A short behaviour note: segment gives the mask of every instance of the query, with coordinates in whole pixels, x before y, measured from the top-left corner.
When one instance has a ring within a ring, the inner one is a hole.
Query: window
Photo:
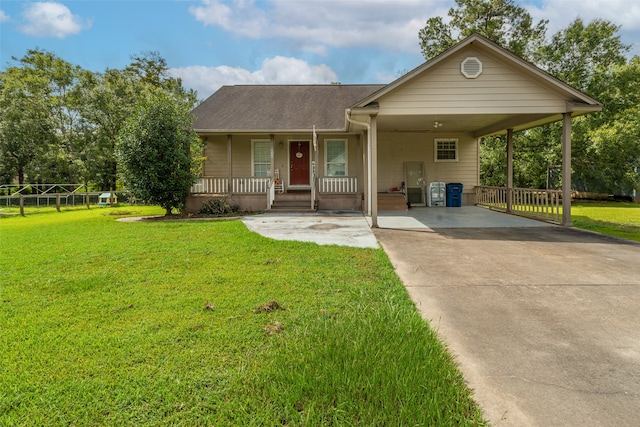
[[[347,140],[325,140],[325,166],[326,176],[347,176]]]
[[[271,167],[271,145],[269,140],[254,140],[252,143],[252,176],[259,177],[265,177],[270,175]]]
[[[439,162],[453,162],[458,161],[458,139],[436,139],[434,147],[434,161]]]

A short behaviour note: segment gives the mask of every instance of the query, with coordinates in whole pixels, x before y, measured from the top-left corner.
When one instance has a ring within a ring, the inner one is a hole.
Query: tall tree
[[[457,8],[449,8],[448,15],[451,21],[446,24],[442,17],[435,17],[427,19],[425,27],[419,31],[419,36],[422,54],[427,60],[439,54],[464,38],[474,33],[478,33],[507,48],[517,55],[527,59],[544,43],[548,21],[544,20],[534,23],[533,19],[526,9],[516,5],[513,0],[456,0]]]
[[[121,168],[120,172],[126,187],[138,200],[161,205],[169,216],[174,208],[183,209],[191,186],[197,178],[197,158],[191,153],[200,153],[202,146],[192,126],[193,118],[190,113],[192,104],[176,97],[172,94],[156,89],[148,89],[135,112],[126,122],[118,137],[116,152]]]
[[[86,144],[87,169],[92,181],[101,189],[116,190],[118,165],[115,155],[116,140],[127,118],[133,114],[137,105],[150,87],[172,93],[177,98],[189,103],[195,103],[196,97],[195,92],[185,90],[180,80],[170,76],[169,69],[165,61],[158,52],[144,52],[140,54],[131,56],[131,63],[123,69],[108,69],[103,73],[94,75],[84,83],[86,101],[83,105],[82,115],[93,131],[90,135],[91,144]]]
[[[612,66],[606,69],[601,69],[594,75],[590,86],[604,106],[601,113],[587,116],[576,121],[574,129],[577,154],[573,161],[575,180],[582,190],[619,194],[623,193],[630,194],[633,190],[640,191],[640,97],[640,57],[634,56],[627,64]]]
[[[1,107],[3,111],[2,119],[2,154],[13,158],[13,162],[4,163],[14,168],[20,182],[28,174],[31,180],[44,180],[75,182],[75,178],[82,169],[78,149],[84,127],[79,111],[79,106],[84,100],[80,92],[80,80],[82,75],[88,72],[63,60],[52,53],[36,49],[28,51],[26,55],[18,61],[18,65],[8,68],[2,77]]]
[[[11,179],[17,176],[19,184],[24,184],[28,169],[32,166],[37,159],[42,158],[47,151],[48,146],[55,141],[55,133],[48,101],[49,81],[46,76],[29,67],[19,66],[12,66],[0,74],[0,151],[2,175]]]
[[[534,54],[534,59],[537,64],[551,74],[577,88],[588,92],[594,89],[591,85],[594,77],[600,72],[614,66],[624,65],[627,61],[625,54],[629,51],[630,46],[623,43],[619,34],[620,27],[609,21],[598,19],[592,21],[586,25],[581,18],[576,18],[569,26],[553,35],[550,42],[540,47]]]

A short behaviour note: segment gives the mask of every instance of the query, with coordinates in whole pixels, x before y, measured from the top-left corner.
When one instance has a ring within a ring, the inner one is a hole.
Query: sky
[[[200,99],[206,98],[223,85],[244,84],[327,84],[333,82],[348,84],[388,83],[423,63],[417,34],[431,16],[441,16],[446,19],[448,9],[455,6],[454,0],[80,0],[26,1],[2,0],[0,4],[0,71],[17,64],[12,58],[23,58],[29,49],[44,49],[75,65],[96,72],[125,67],[131,62],[131,56],[154,50],[166,60],[172,75],[181,78],[185,87],[196,90]],[[632,46],[630,55],[640,55],[640,0],[516,0],[517,4],[527,9],[536,22],[542,19],[548,19],[548,36],[566,27],[578,16],[587,22],[595,19],[605,19],[621,26],[620,34],[623,42]]]

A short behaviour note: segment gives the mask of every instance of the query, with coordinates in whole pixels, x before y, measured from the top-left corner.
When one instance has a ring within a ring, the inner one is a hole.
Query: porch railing
[[[511,199],[511,206],[510,213],[556,222],[562,222],[562,191],[558,190],[548,190],[517,188],[510,189]],[[481,186],[476,186],[476,200],[478,205],[490,207],[490,208],[507,212],[508,210],[508,200],[509,190],[505,187]]]
[[[320,177],[318,180],[318,189],[320,193],[358,193],[358,186],[357,177],[353,176],[346,176],[344,177]]]
[[[230,192],[237,194],[245,194],[268,193],[272,185],[272,179],[269,177],[235,177],[231,179],[231,188],[229,188],[229,179],[225,177],[201,177],[197,181],[191,188],[191,192],[198,194],[226,194]],[[318,178],[318,193],[358,193],[358,181],[356,176],[349,176],[347,177],[322,177]]]
[[[232,193],[266,193],[269,187],[271,181],[271,177],[250,177],[246,178],[238,177],[234,177],[232,180]]]
[[[191,193],[218,194],[226,194],[228,191],[228,178],[212,177],[202,177],[191,187]]]
[[[228,194],[229,192],[239,194],[256,194],[267,193],[271,181],[271,177],[235,177],[231,179],[231,188],[229,188],[229,179],[224,177],[200,177],[197,181],[191,188],[191,193],[210,194]]]

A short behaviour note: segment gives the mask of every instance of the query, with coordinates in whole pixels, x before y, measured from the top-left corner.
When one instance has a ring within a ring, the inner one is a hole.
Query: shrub
[[[203,204],[199,211],[200,214],[223,216],[238,213],[240,210],[238,205],[230,205],[227,201],[226,195],[221,197],[216,197],[209,200]]]

